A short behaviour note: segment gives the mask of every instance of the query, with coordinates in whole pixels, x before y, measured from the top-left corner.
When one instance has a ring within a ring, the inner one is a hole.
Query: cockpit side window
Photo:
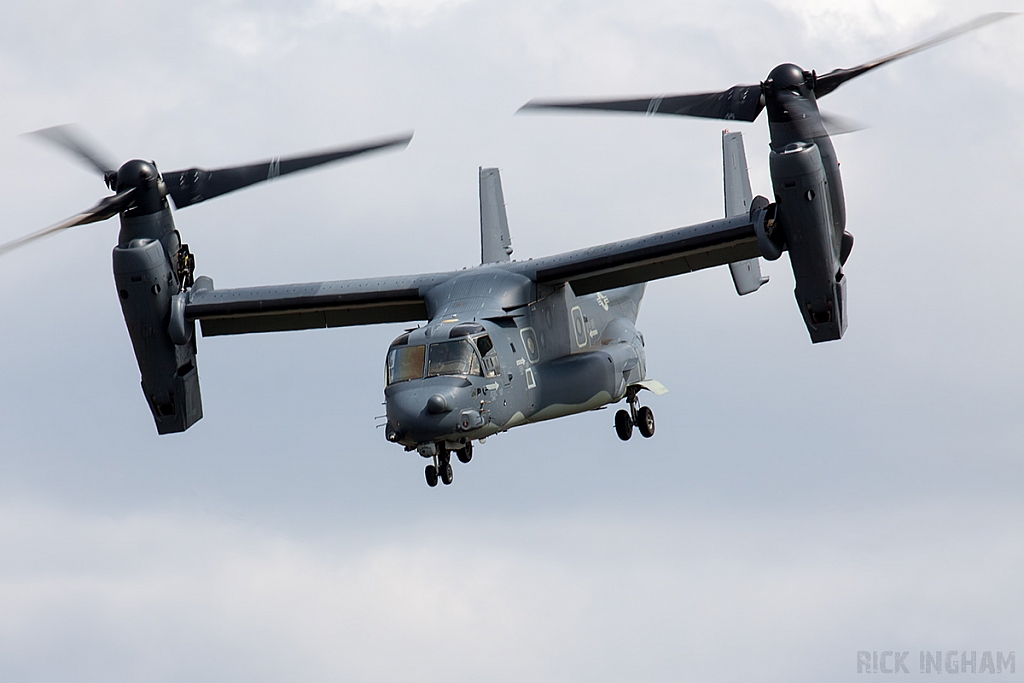
[[[497,352],[489,335],[485,334],[476,338],[475,341],[482,357],[482,367],[484,376],[488,378],[494,377],[500,375],[501,371]]]
[[[476,339],[477,346],[482,356],[486,356],[494,347],[489,335],[484,334]]]
[[[456,339],[430,345],[426,376],[431,377],[445,375],[481,375],[480,360],[471,342],[467,339]]]
[[[412,379],[418,379],[424,377],[424,366],[427,348],[423,345],[415,346],[400,346],[391,348],[387,358],[387,385]]]

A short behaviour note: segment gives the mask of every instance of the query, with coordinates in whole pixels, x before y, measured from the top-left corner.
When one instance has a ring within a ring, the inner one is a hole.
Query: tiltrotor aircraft
[[[121,230],[113,255],[114,281],[142,377],[142,388],[160,434],[184,431],[202,417],[197,365],[196,320],[206,336],[414,321],[425,322],[394,339],[386,354],[386,439],[431,460],[424,471],[429,485],[452,483],[451,453],[466,464],[472,458],[474,442],[521,425],[599,408],[625,400],[627,408],[614,414],[617,436],[628,441],[635,426],[645,438],[655,434],[654,415],[639,399],[643,389],[662,394],[665,388],[647,375],[644,340],[635,325],[646,282],[728,263],[738,294],[754,292],[768,279],[761,276],[758,258],[776,259],[788,250],[796,282],[796,300],[813,343],[840,339],[847,327],[844,267],[854,242],[845,229],[845,207],[838,162],[815,100],[864,72],[1007,16],[1003,13],[985,16],[913,47],[851,69],[839,69],[820,76],[788,63],[776,67],[761,85],[737,86],[720,93],[594,102],[531,102],[526,107],[560,107],[672,114],[752,121],[767,107],[771,137],[770,168],[775,202],[751,194],[741,134],[723,133],[726,218],[523,262],[510,260],[512,250],[498,169],[480,169],[481,265],[463,270],[406,276],[217,290],[209,277],[193,277],[194,258],[176,230],[167,198],[179,209],[260,181],[365,152],[409,142],[403,137],[323,153],[213,171],[197,169],[160,174],[155,164],[132,159],[115,171],[66,127],[39,132],[97,168],[114,194],[80,215],[0,248],[0,253],[63,229],[120,215]]]

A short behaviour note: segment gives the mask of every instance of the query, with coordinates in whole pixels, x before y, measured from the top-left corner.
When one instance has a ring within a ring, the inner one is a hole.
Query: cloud
[[[338,14],[362,16],[377,24],[393,30],[399,30],[404,28],[421,29],[430,21],[441,19],[445,15],[472,1],[470,0],[319,0],[318,6]]]
[[[1010,535],[1023,510],[1018,506],[975,506],[966,513],[895,505],[872,515],[824,514],[811,518],[776,514],[695,516],[692,508],[536,517],[411,520],[372,535],[365,530],[308,536],[281,535],[232,520],[191,513],[88,515],[50,506],[7,504],[0,511],[0,636],[0,655],[9,674],[25,680],[129,678],[144,671],[150,680],[276,680],[280,677],[447,680],[562,680],[662,679],[680,676],[723,681],[759,674],[761,680],[817,680],[850,674],[858,649],[1014,649],[1005,636],[1015,628],[1024,554]]]
[[[794,302],[788,260],[764,264],[773,281],[754,296],[738,298],[722,269],[651,283],[640,318],[651,373],[671,390],[650,402],[660,422],[655,439],[621,444],[605,410],[518,429],[487,441],[445,490],[426,489],[421,458],[393,447],[376,428],[384,351],[403,325],[198,340],[205,418],[184,436],[156,437],[108,268],[116,222],[81,227],[0,262],[0,600],[0,670],[19,680],[537,679],[542,680],[829,680],[853,673],[858,649],[1013,649],[1020,576],[1022,361],[1018,254],[1024,246],[1015,195],[1022,169],[1021,43],[1015,19],[894,65],[829,95],[828,107],[873,124],[866,132],[837,140],[856,247],[849,263],[851,328],[841,343],[811,347]],[[528,258],[706,220],[722,214],[720,122],[630,117],[512,116],[530,96],[688,91],[756,81],[782,60],[828,70],[897,49],[995,4],[723,2],[325,3],[232,2],[189,9],[174,3],[81,4],[44,0],[13,5],[0,29],[2,233],[11,238],[93,205],[105,192],[99,179],[17,133],[76,120],[120,158],[155,158],[163,169],[228,165],[416,128],[410,148],[275,182],[173,214],[200,267],[222,287],[462,268],[478,259],[477,166],[500,165],[517,258]],[[764,120],[743,128],[755,192],[771,196]]]
[[[888,2],[876,0],[853,0],[839,4],[821,0],[802,2],[791,0],[774,0],[771,4],[798,18],[807,32],[814,38],[847,43],[892,36],[893,30],[902,31],[916,28],[937,17],[942,16],[949,20],[948,6],[934,0],[909,0],[905,2]]]

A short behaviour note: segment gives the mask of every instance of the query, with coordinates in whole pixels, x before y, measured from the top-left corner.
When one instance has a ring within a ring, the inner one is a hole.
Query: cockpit
[[[404,333],[392,343],[388,353],[386,367],[386,381],[389,386],[395,383],[427,377],[450,376],[462,376],[497,377],[501,372],[496,350],[490,337],[479,323],[462,323],[450,328],[446,339],[426,344],[410,344],[411,333]]]

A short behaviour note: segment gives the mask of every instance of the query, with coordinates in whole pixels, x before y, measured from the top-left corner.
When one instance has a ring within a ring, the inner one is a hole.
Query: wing
[[[200,321],[204,336],[322,328],[428,320],[426,296],[430,290],[462,272],[458,271],[418,275],[232,289],[214,289],[210,278],[198,278],[185,303],[184,319]],[[761,196],[754,199],[749,214],[719,220],[543,258],[497,265],[528,276],[539,284],[555,285],[568,282],[578,295],[654,280],[760,256],[755,222],[763,221],[769,202]]]
[[[453,276],[453,272],[414,276],[394,277],[216,290],[208,278],[198,278],[185,306],[185,319],[200,320],[203,336],[212,336],[261,332],[310,329],[424,320],[428,317],[424,296],[428,290]]]
[[[577,295],[659,279],[760,256],[754,221],[763,221],[768,201],[758,196],[754,201],[749,214],[686,227],[520,263],[521,267],[539,284],[569,283]]]

